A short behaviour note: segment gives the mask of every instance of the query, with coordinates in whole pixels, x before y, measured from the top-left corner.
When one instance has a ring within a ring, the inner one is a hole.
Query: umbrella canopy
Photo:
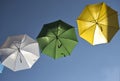
[[[89,42],[90,44],[95,45],[105,43],[111,42],[110,41],[118,30],[119,28],[118,19],[118,15],[117,11],[114,10],[107,5],[103,2],[102,3],[94,4],[87,5],[80,15],[77,19],[78,29],[80,37]]]
[[[70,53],[71,53],[73,49],[76,45],[78,42],[76,36],[75,30],[74,27],[71,26],[64,22],[60,20],[50,23],[44,25],[40,33],[37,38],[37,40],[39,43],[40,48],[42,52],[43,53],[55,59],[62,57],[64,57],[70,55]]]
[[[0,73],[2,73],[4,67],[1,63],[0,61]]]
[[[31,68],[33,64],[37,61],[40,56],[39,53],[39,46],[37,42],[27,35],[19,35],[15,36],[12,36],[8,37],[4,44],[2,46],[0,50],[2,60],[2,64],[10,69],[14,71],[17,71],[26,69]]]

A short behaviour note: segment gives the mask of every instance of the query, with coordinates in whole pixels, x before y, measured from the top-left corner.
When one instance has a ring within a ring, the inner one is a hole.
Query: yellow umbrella
[[[118,15],[117,11],[114,10],[107,5],[103,2],[102,3],[94,4],[87,5],[78,18],[77,17],[78,30],[80,37],[87,41],[91,44],[94,45],[106,43],[110,42],[110,41],[118,30],[119,30]]]

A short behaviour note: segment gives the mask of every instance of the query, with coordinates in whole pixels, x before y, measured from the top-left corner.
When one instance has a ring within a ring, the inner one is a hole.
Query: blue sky
[[[45,55],[41,54],[41,55],[40,59],[36,62],[32,68],[32,69],[15,72],[12,71],[6,68],[4,68],[3,72],[0,76],[0,81],[120,81],[120,49],[119,51],[120,43],[120,31],[118,31],[110,43],[94,46],[91,45],[79,37],[77,29],[76,18],[79,16],[83,9],[87,4],[91,4],[95,3],[102,2],[102,0],[0,0],[0,45],[5,41],[7,37],[12,35],[27,34],[33,38],[35,39],[39,33],[43,25],[44,24],[52,22],[57,20],[60,19],[73,26],[76,27],[76,31],[77,37],[79,41],[78,45],[76,46],[70,56],[63,58],[62,58],[55,60]],[[120,14],[119,0],[104,0],[109,6],[116,10]]]

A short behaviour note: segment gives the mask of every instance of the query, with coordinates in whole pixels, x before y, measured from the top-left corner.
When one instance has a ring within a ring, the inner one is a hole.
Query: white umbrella
[[[2,60],[2,64],[10,69],[14,71],[17,71],[31,68],[33,64],[37,61],[40,56],[39,46],[37,42],[27,35],[20,35],[16,36],[12,36],[8,37],[4,44],[2,46],[0,50]]]

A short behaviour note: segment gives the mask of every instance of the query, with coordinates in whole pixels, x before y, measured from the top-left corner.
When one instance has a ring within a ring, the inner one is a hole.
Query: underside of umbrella
[[[77,20],[78,28],[80,37],[87,41],[91,44],[94,45],[106,43],[110,42],[110,41],[116,33],[117,32],[119,28],[118,19],[118,15],[117,11],[114,10],[110,7],[104,3],[102,2],[103,3],[93,4],[87,5],[80,15]]]
[[[42,29],[40,33],[37,38],[38,42],[39,42],[40,48],[43,54],[45,54],[55,59],[62,57],[64,57],[70,55],[70,54],[75,46],[76,46],[77,42],[78,42],[76,36],[75,31],[73,27],[60,20],[54,22],[53,23],[45,24]]]
[[[2,64],[10,69],[14,71],[17,71],[31,68],[33,65],[38,59],[40,57],[39,52],[39,46],[37,42],[28,36],[26,35],[20,35],[18,36],[14,36],[8,37],[8,38],[5,42],[2,47],[2,49],[0,49],[0,51],[2,54]]]

